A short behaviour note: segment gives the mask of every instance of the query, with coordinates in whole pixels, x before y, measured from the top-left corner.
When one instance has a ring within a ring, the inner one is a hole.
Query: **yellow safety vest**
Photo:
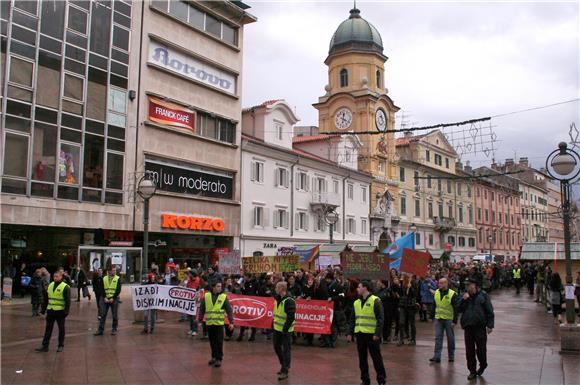
[[[117,289],[119,278],[119,277],[115,275],[111,282],[109,277],[107,274],[107,276],[103,278],[103,282],[105,291],[105,294],[106,298],[113,298],[114,295]]]
[[[438,319],[449,320],[453,320],[454,316],[454,311],[453,307],[451,303],[451,299],[455,293],[453,290],[449,289],[447,294],[442,298],[441,293],[439,289],[437,289],[434,295],[434,299],[436,306],[435,318]]]
[[[64,310],[65,308],[64,289],[69,286],[64,282],[61,281],[55,289],[55,282],[51,282],[48,287],[48,303],[47,310],[51,310],[55,311]]]
[[[513,269],[513,278],[516,279],[521,279],[521,269],[519,268],[517,269]]]
[[[357,299],[354,303],[355,319],[356,317],[355,326],[355,333],[374,334],[376,330],[377,322],[374,311],[374,305],[376,300],[379,298],[370,294],[363,307],[361,299]]]
[[[211,326],[224,326],[224,305],[227,298],[226,294],[223,293],[219,294],[215,303],[215,305],[212,301],[212,292],[206,293],[204,298],[205,306],[205,313],[206,325]]]
[[[279,303],[275,299],[274,316],[273,325],[275,331],[282,332],[287,319],[287,315],[284,309],[285,304],[286,300],[290,299],[294,300],[290,298],[286,298]],[[294,331],[294,320],[288,330],[289,333],[291,333]]]

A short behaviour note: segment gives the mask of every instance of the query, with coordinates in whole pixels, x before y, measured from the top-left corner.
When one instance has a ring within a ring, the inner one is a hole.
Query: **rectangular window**
[[[23,177],[27,177],[27,164],[28,154],[29,136],[18,135],[6,132],[4,152],[4,175],[8,176]]]
[[[90,50],[103,56],[108,56],[110,47],[111,21],[111,9],[97,2],[93,2],[92,5],[91,24],[90,45]]]
[[[419,233],[415,233],[415,241],[416,245],[421,245],[421,234]]]
[[[61,60],[59,56],[47,52],[39,51],[37,71],[36,96],[36,102],[37,104],[54,108],[59,108],[60,92]]]
[[[283,140],[283,125],[279,124],[276,124],[275,126],[276,132],[276,136],[279,141]]]
[[[454,218],[453,205],[449,204],[451,205],[448,205],[448,217],[450,218]]]
[[[458,237],[459,246],[461,247],[465,247],[465,238],[460,236],[461,237]]]
[[[452,183],[449,179],[447,182],[447,193],[451,194],[452,192]]]
[[[442,164],[442,159],[441,155],[437,154],[434,155],[435,164],[439,166],[443,165]]]
[[[123,155],[112,153],[107,153],[107,159],[106,188],[113,189],[122,190],[123,186],[123,167],[124,159]]]
[[[255,206],[253,210],[253,226],[258,227],[264,227],[264,208],[260,206]]]
[[[485,209],[485,222],[489,222],[489,210],[487,209]]]
[[[430,190],[432,187],[432,179],[431,175],[428,175],[427,178],[427,186]]]
[[[288,211],[284,209],[276,209],[274,212],[274,227],[280,229],[288,229]]]
[[[297,189],[303,191],[308,191],[309,189],[309,178],[307,173],[305,172],[299,172],[297,175]]]
[[[472,191],[471,186],[467,186],[467,194],[470,199],[472,196]]]
[[[492,210],[491,215],[493,225],[494,224],[496,223],[496,218],[495,211]]]
[[[420,200],[416,199],[415,200],[415,217],[420,217],[421,213],[420,206]]]
[[[468,209],[468,216],[469,224],[473,224],[473,209],[474,208],[470,207]]]
[[[450,165],[449,158],[445,158],[445,166],[448,170],[450,167]]]
[[[87,88],[87,93],[86,114],[88,118],[104,121],[106,120],[107,102],[107,73],[103,71],[90,67],[89,70]]]
[[[63,39],[65,11],[66,2],[62,1],[43,1],[41,11],[41,32],[44,34],[60,40]]]
[[[195,27],[196,28],[203,30],[204,28],[204,22],[205,14],[197,9],[193,7],[189,7],[189,24]]]
[[[76,8],[69,6],[68,8],[69,12],[68,21],[68,28],[84,35],[86,35],[87,23],[87,13]]]
[[[367,219],[363,218],[361,218],[361,233],[362,235],[366,235],[367,233]]]
[[[32,87],[33,71],[34,67],[34,63],[15,57],[11,57],[11,61],[9,78],[10,82],[14,83],[28,87]]]
[[[468,237],[468,243],[469,247],[473,248],[474,246],[475,248],[475,238],[470,237],[469,239]]]
[[[439,179],[438,178],[437,183],[438,192],[442,192],[442,181],[443,180]]]
[[[103,187],[104,152],[104,138],[100,136],[85,134],[84,141],[84,163],[83,186],[88,187],[99,188]]]
[[[75,145],[67,144],[62,143],[60,149],[58,163],[59,182],[78,185],[79,183],[79,169],[80,147]]]
[[[307,213],[305,212],[298,212],[299,213],[296,213],[295,223],[296,221],[295,226],[297,230],[307,231],[308,229],[308,222],[309,222]]]
[[[428,202],[428,217],[429,219],[433,219],[433,204],[432,202]]]
[[[32,170],[32,179],[40,181],[54,182],[55,178],[56,166],[57,131],[57,127],[52,125],[36,122],[34,130],[34,139],[32,153],[33,153]]]
[[[482,210],[481,208],[477,208],[477,220],[480,221],[482,220]]]
[[[333,180],[333,192],[336,194],[340,193],[339,192],[339,181],[337,180]]]
[[[401,182],[405,182],[405,169],[404,167],[400,167],[399,173],[400,175],[399,174],[400,180]]]
[[[351,217],[347,219],[347,233],[350,234],[356,234],[356,220],[353,218]]]
[[[127,98],[127,91],[113,88],[109,88],[108,107],[108,116],[107,118],[108,124],[121,127],[126,127],[126,120]]]
[[[237,29],[234,28],[224,23],[223,24],[223,35],[222,39],[226,42],[233,45],[237,45]]]
[[[348,184],[347,192],[348,194],[348,198],[349,200],[353,200],[354,198],[354,188],[353,184]]]
[[[82,78],[68,74],[65,74],[64,92],[64,96],[75,100],[82,101],[84,93],[84,81]]]
[[[431,159],[430,155],[430,151],[428,150],[426,150],[426,161],[429,162],[430,162],[430,157]]]
[[[430,246],[432,246],[434,243],[434,238],[433,234],[430,233],[428,236],[428,241]]]
[[[404,216],[406,215],[406,197],[402,196],[400,199],[400,214]]]
[[[207,32],[219,38],[221,38],[221,27],[222,23],[220,21],[213,17],[208,14],[206,14],[206,21],[205,28]]]
[[[288,174],[289,176],[288,170],[284,168],[277,168],[276,171],[276,187],[281,187],[288,188],[289,183],[289,179]]]
[[[441,202],[438,206],[438,214],[439,218],[443,218],[444,216],[444,212],[443,212],[444,210],[443,205]]]
[[[378,171],[380,172],[384,172],[385,170],[385,161],[381,160],[378,163]]]
[[[457,183],[456,185],[457,195],[460,196],[462,195],[462,185],[461,183]]]
[[[259,161],[253,161],[251,167],[251,180],[256,182],[259,183],[263,183],[264,181],[264,163]]]
[[[361,186],[361,189],[362,203],[366,203],[367,201],[367,188],[365,186]]]
[[[418,171],[414,171],[414,184],[417,188],[419,185],[419,173]]]
[[[458,207],[458,213],[459,219],[459,223],[463,223],[463,207]]]

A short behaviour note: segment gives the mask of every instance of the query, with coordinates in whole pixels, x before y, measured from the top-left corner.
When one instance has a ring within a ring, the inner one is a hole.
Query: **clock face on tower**
[[[378,131],[383,132],[386,130],[387,126],[387,120],[385,111],[381,108],[378,108],[375,113],[375,120],[376,126]]]
[[[345,129],[349,128],[352,122],[352,112],[347,108],[341,108],[336,112],[334,117],[335,121],[335,124],[336,128],[341,129]]]

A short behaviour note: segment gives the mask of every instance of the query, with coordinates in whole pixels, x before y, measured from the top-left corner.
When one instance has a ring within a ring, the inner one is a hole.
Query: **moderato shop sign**
[[[183,128],[195,131],[195,112],[189,109],[179,105],[158,99],[153,97],[149,97],[149,120],[159,124]]]

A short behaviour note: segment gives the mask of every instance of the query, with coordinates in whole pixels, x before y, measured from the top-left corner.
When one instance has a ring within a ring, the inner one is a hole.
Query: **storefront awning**
[[[555,244],[552,242],[537,242],[533,243],[523,243],[521,253],[520,260],[532,260],[530,261],[539,260],[565,260],[565,252],[563,243],[557,243],[556,252],[556,257],[555,254]],[[580,243],[571,243],[571,260],[580,260]]]

